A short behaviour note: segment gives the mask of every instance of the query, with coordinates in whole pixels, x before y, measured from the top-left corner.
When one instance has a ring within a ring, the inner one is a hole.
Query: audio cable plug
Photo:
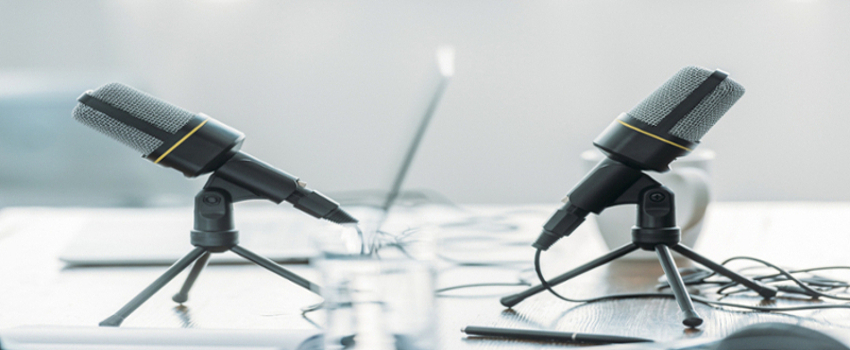
[[[583,223],[589,212],[573,205],[568,200],[564,206],[556,211],[543,227],[543,231],[532,245],[535,248],[545,251],[561,238],[568,236]]]
[[[317,191],[307,188],[305,183],[299,180],[296,188],[292,195],[285,200],[292,203],[294,207],[314,217],[327,220],[338,224],[357,223],[358,220],[339,207],[338,203],[321,193]]]

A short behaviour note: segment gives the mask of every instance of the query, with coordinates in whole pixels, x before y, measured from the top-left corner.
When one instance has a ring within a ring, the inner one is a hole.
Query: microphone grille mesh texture
[[[132,127],[126,125],[108,116],[81,103],[75,107],[73,113],[75,120],[112,138],[140,152],[145,157],[161,146],[163,142]]]
[[[632,117],[648,124],[655,126],[714,72],[697,66],[688,66],[681,70],[628,113]],[[738,83],[727,77],[707,96],[692,110],[669,130],[669,134],[691,142],[698,142],[708,131],[734,104],[744,93],[745,89]]]
[[[174,134],[190,121],[194,114],[143,92],[119,83],[110,83],[88,94],[158,128],[169,133]],[[78,121],[117,140],[138,151],[146,156],[162,145],[162,141],[135,128],[127,125],[107,115],[80,103],[74,110],[74,118]]]

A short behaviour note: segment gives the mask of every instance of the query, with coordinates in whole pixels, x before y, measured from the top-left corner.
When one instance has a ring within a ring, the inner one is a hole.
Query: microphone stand
[[[692,260],[755,291],[767,300],[777,294],[776,289],[763,285],[726,268],[699,254],[680,243],[680,230],[675,220],[674,193],[647,175],[643,174],[638,180],[616,200],[610,205],[629,204],[637,204],[637,223],[632,229],[632,242],[622,246],[598,258],[547,281],[552,286],[557,285],[639,249],[655,251],[677,302],[684,315],[683,324],[689,327],[697,327],[704,321],[697,313],[670,252],[671,249]],[[500,298],[501,305],[511,307],[536,294],[546,290],[543,285],[536,285],[522,292]]]
[[[230,251],[320,296],[321,287],[302,277],[282,267],[271,260],[238,245],[238,231],[234,228],[233,211],[233,203],[247,200],[267,199],[233,183],[219,177],[214,172],[201,191],[196,195],[194,205],[194,228],[191,232],[191,244],[196,247],[176,262],[164,273],[113,315],[101,322],[100,326],[118,326],[134,311],[193,262],[195,262],[179,292],[172,297],[175,302],[182,303],[188,300],[188,292],[208,261],[210,254]]]

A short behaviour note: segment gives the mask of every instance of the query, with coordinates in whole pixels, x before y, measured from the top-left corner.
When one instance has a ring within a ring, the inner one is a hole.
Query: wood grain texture
[[[682,327],[675,300],[662,298],[617,300],[582,304],[563,302],[544,292],[508,310],[498,303],[499,297],[521,291],[524,287],[480,287],[442,293],[438,299],[439,336],[442,349],[530,349],[563,348],[565,344],[466,337],[459,330],[468,325],[532,328],[645,337],[661,341],[698,337],[720,337],[746,325],[761,322],[785,322],[818,328],[840,328],[850,330],[850,310],[803,311],[788,313],[768,313],[716,308],[700,304],[695,306],[706,322],[696,330]],[[6,209],[1,218],[15,218],[15,230],[0,241],[0,273],[5,285],[0,291],[0,327],[41,324],[94,326],[125,303],[166,269],[162,267],[65,268],[55,257],[73,234],[92,214],[91,210],[59,209]],[[124,326],[164,327],[302,329],[314,328],[324,323],[320,312],[303,318],[299,310],[322,299],[254,265],[212,265],[200,276],[185,306],[178,306],[169,299],[185,277],[185,271],[126,320]],[[850,216],[850,203],[719,203],[712,206],[697,251],[717,261],[739,254],[759,256],[785,266],[804,267],[848,263],[845,252],[850,246],[850,233],[843,219]],[[472,283],[536,281],[529,269],[534,251],[528,246],[551,211],[546,206],[477,208],[478,219],[463,225],[448,225],[441,233],[443,243],[438,287]],[[613,293],[653,291],[662,270],[656,260],[618,260],[555,288],[570,297],[583,298]],[[564,239],[543,256],[544,274],[552,277],[608,251],[590,220],[570,237]],[[434,217],[427,215],[415,218],[409,213],[393,219],[400,223],[429,222]],[[290,265],[291,270],[314,280],[317,276],[308,265]],[[773,305],[807,304],[813,301],[782,298],[767,303]],[[462,266],[448,261],[504,263],[497,266],[480,267]],[[729,300],[751,304],[761,303],[760,297],[747,294]],[[679,266],[690,264],[685,260],[676,259]]]

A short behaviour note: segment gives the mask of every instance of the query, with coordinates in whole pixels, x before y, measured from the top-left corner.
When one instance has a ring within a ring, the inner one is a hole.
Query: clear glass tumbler
[[[427,228],[410,229],[400,232],[380,232],[364,235],[360,233],[352,226],[315,234],[314,240],[321,255],[314,263],[322,275],[325,321],[325,349],[418,350],[433,349],[437,348],[436,325],[436,305],[434,291],[436,272],[434,263],[435,243],[435,230]]]

